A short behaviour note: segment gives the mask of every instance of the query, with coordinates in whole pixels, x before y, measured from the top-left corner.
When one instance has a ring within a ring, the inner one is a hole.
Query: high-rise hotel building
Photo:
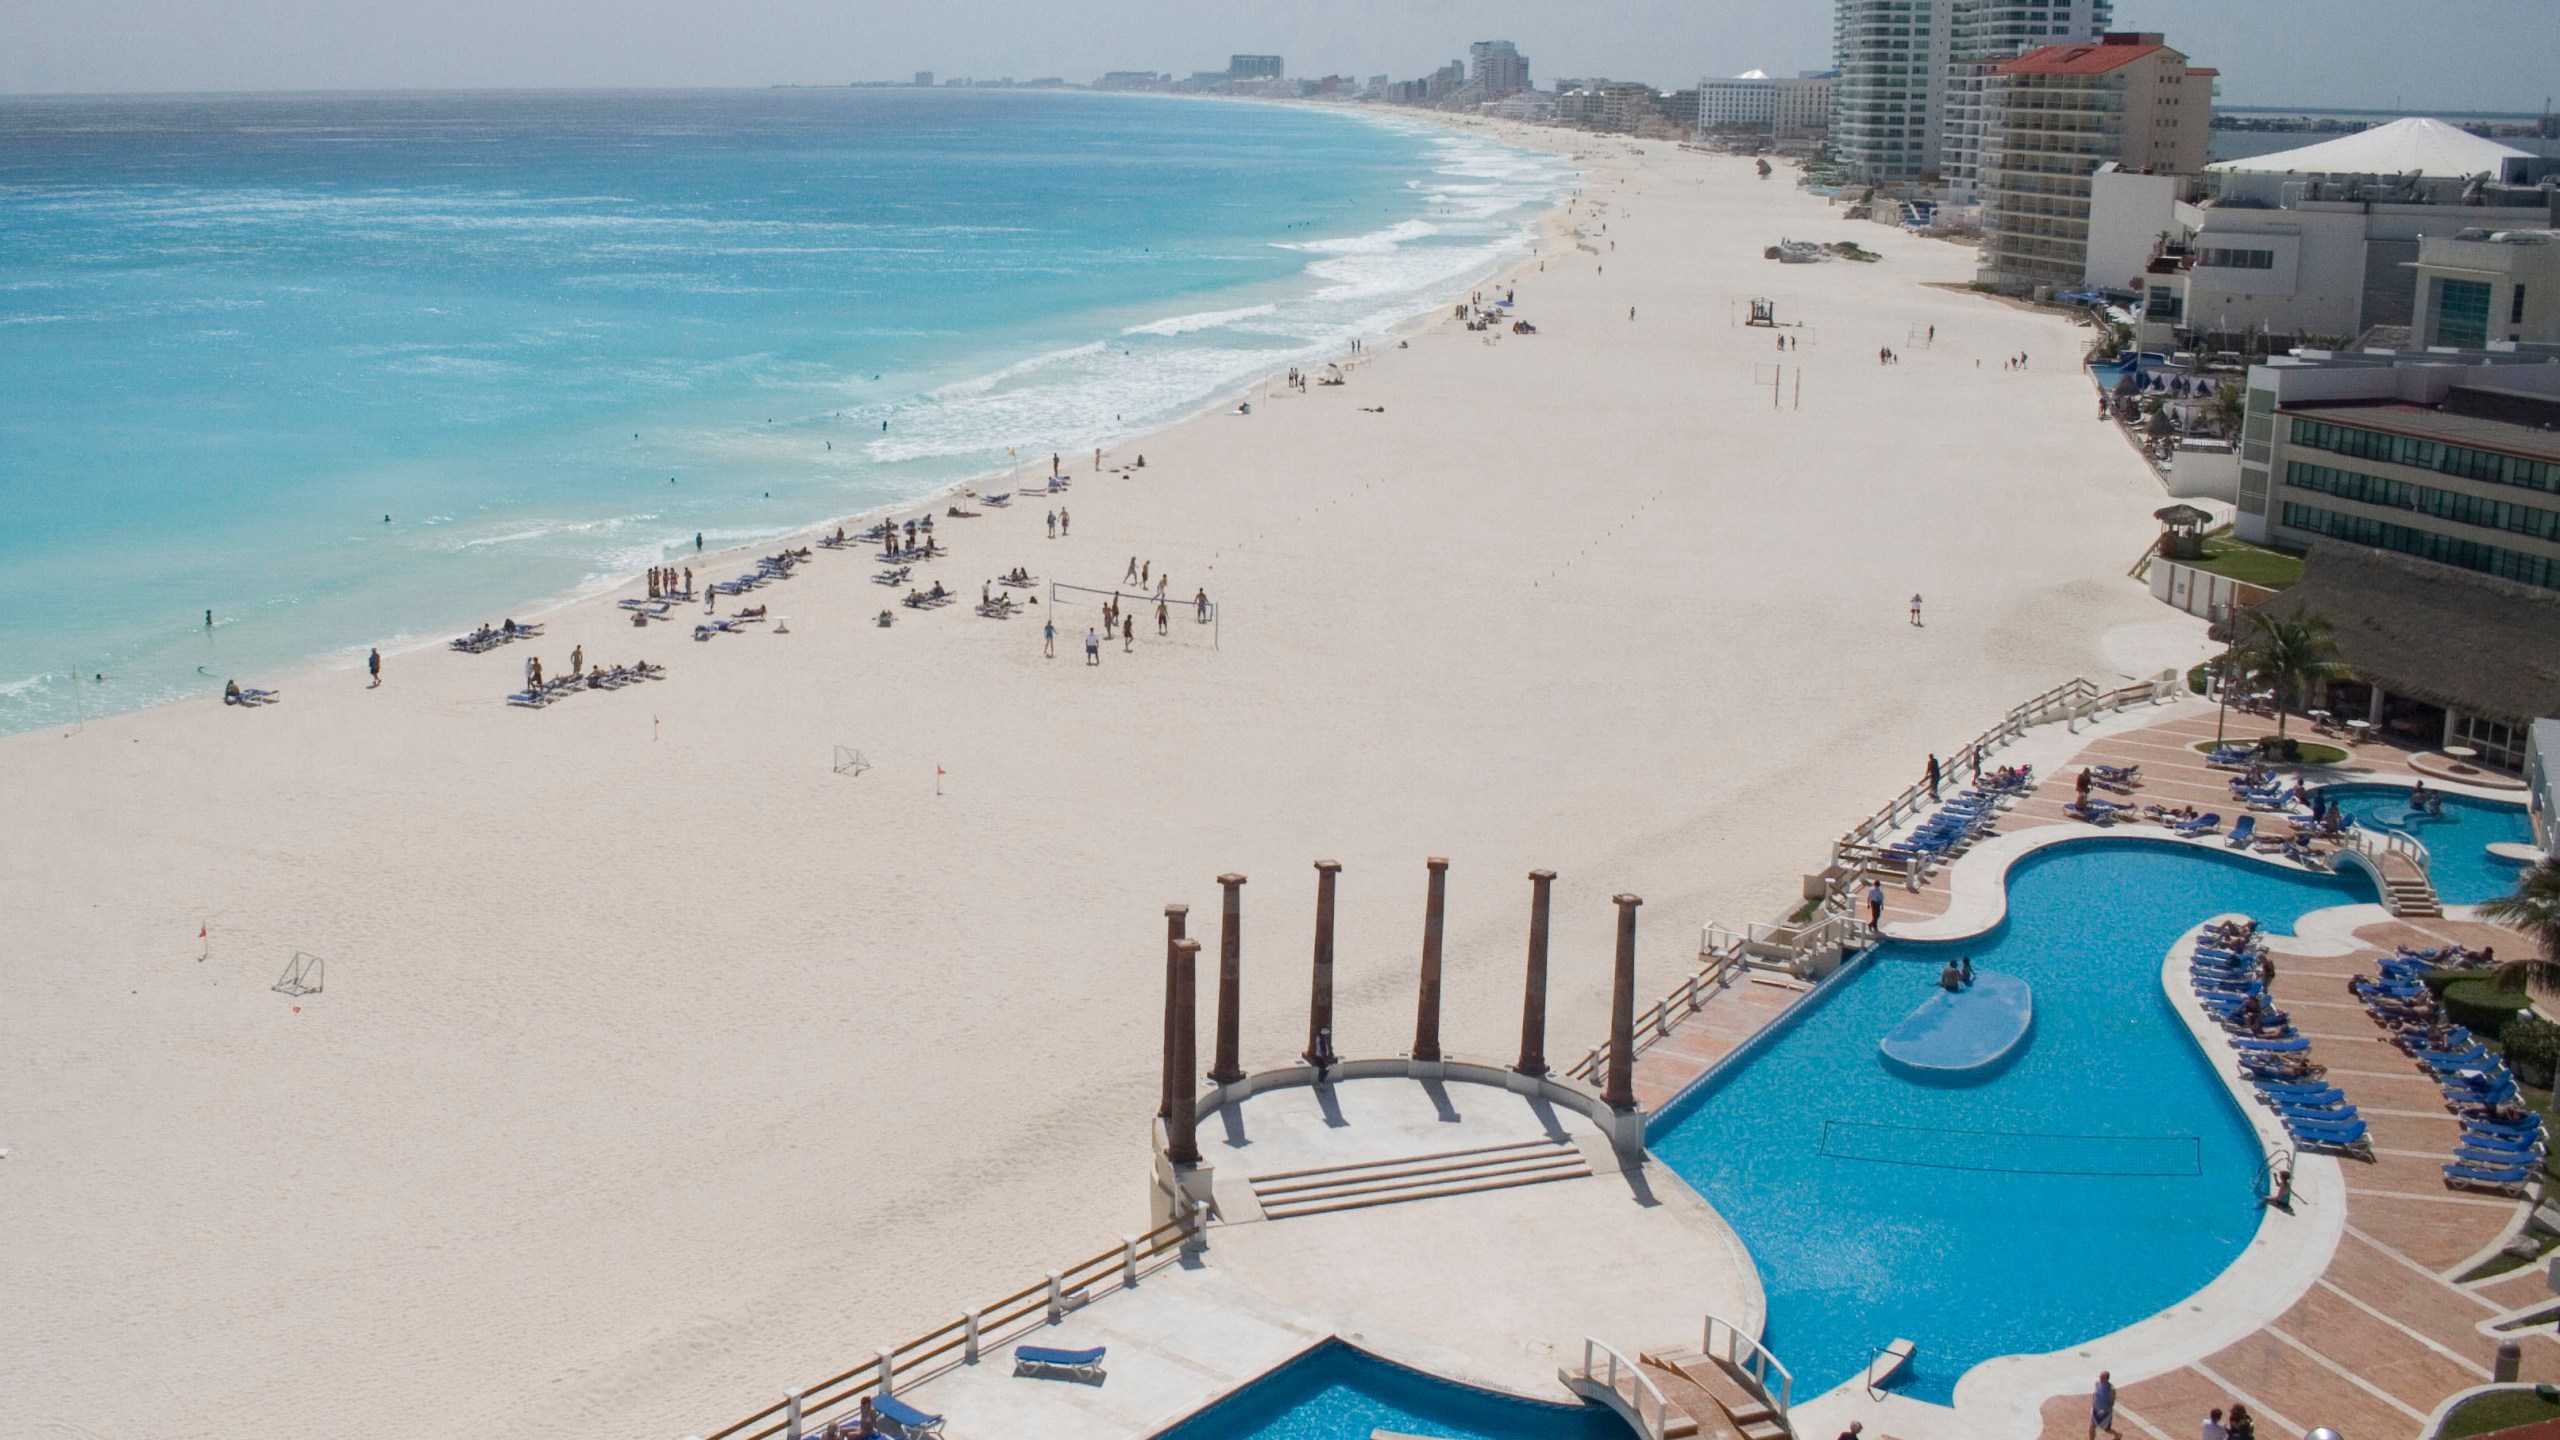
[[[1972,201],[1981,160],[1983,89],[1993,63],[2045,45],[2088,42],[2104,30],[2111,17],[2112,0],[1835,0],[1835,54],[1839,77],[1830,136],[1833,151],[1860,183],[1890,183],[1942,175],[1959,203]]]

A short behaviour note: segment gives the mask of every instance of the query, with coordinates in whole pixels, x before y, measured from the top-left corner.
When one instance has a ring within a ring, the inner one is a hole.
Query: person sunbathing
[[[927,598],[938,600],[947,598],[947,592],[941,582],[936,581]]]
[[[241,690],[235,679],[225,681],[224,703],[231,705],[237,705],[241,703]]]

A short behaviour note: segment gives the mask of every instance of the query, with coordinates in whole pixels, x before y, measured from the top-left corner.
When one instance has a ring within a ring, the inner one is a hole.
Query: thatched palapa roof
[[[2360,677],[2396,694],[2512,723],[2560,714],[2560,593],[2381,550],[2323,539],[2309,551],[2300,582],[2259,604],[2286,616],[2298,609],[2330,618],[2341,658]]]

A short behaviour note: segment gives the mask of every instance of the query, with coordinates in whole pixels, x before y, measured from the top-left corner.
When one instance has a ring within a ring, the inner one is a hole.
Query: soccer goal
[[[1153,590],[1082,586],[1052,581],[1049,586],[1050,619],[1060,627],[1062,641],[1075,638],[1072,633],[1077,627],[1097,623],[1105,606],[1116,602],[1119,612],[1134,620],[1140,639],[1196,645],[1205,642],[1215,649],[1221,648],[1222,608],[1216,601],[1201,602],[1169,593],[1164,601],[1168,628],[1163,636],[1155,634],[1156,601]]]
[[[326,962],[323,958],[296,950],[281,978],[270,989],[297,998],[322,992]]]
[[[1906,339],[1903,348],[1912,349],[1932,349],[1934,341],[1934,326],[1912,325],[1907,328]]]
[[[837,775],[856,777],[873,766],[857,748],[836,745],[833,752],[832,771]]]

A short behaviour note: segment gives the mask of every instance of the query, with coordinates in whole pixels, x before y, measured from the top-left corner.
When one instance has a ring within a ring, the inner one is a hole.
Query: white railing
[[[1664,1440],[1671,1411],[1666,1397],[1637,1364],[1606,1343],[1587,1337],[1578,1379],[1604,1388],[1632,1410],[1638,1429],[1650,1440]],[[1622,1378],[1632,1383],[1621,1389]]]
[[[1739,940],[1713,925],[1704,928],[1698,968],[1658,1001],[1635,1016],[1633,1029],[1637,1054],[1653,1042],[1667,1037],[1678,1022],[1696,1013],[1728,986],[1746,964]],[[1566,1078],[1596,1083],[1610,1057],[1610,1043],[1602,1042],[1565,1070]]]
[[[2389,853],[2400,855],[2416,867],[2421,877],[2431,881],[2431,855],[2427,847],[2414,836],[2402,830],[2393,829],[2385,832],[2385,846]]]
[[[1770,1405],[1782,1421],[1786,1418],[1791,1398],[1792,1373],[1753,1336],[1715,1315],[1706,1315],[1702,1350],[1712,1360],[1724,1361],[1729,1370],[1755,1387],[1761,1400]],[[1725,1337],[1725,1349],[1720,1354],[1717,1341],[1720,1333]],[[1774,1391],[1769,1381],[1773,1373],[1777,1381]]]

